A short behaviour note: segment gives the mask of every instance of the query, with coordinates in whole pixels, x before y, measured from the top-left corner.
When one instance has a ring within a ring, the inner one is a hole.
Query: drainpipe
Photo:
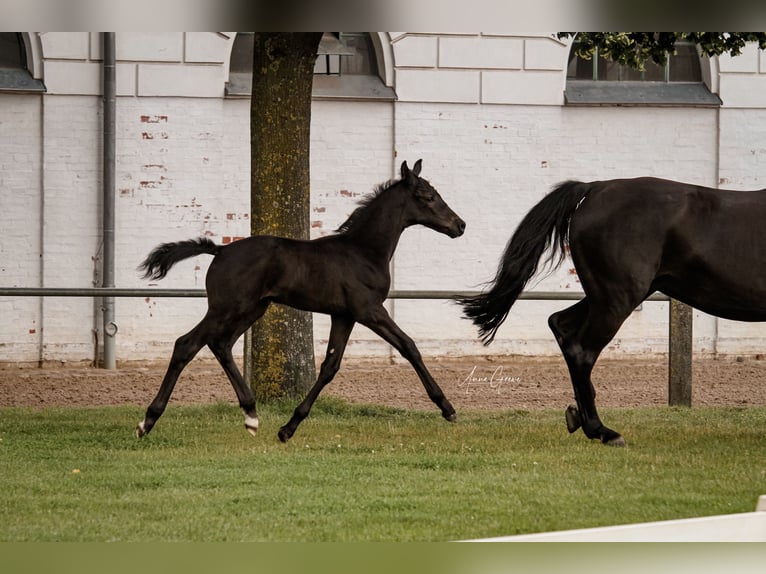
[[[103,188],[103,232],[102,287],[115,288],[115,150],[116,146],[115,123],[116,97],[116,74],[115,33],[103,32]],[[115,322],[115,298],[109,296],[102,298],[104,346],[104,369],[116,370],[115,337],[117,333],[117,326]]]

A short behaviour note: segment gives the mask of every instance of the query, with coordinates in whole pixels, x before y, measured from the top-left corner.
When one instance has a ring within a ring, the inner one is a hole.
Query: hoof
[[[443,418],[449,422],[452,423],[456,423],[457,421],[457,416],[455,412],[454,412],[450,414],[443,414]]]
[[[283,427],[279,430],[278,435],[278,439],[283,443],[287,443],[290,438],[291,438],[293,433],[291,433],[284,427]]]
[[[141,421],[137,426],[135,430],[135,435],[137,439],[140,439],[148,433],[145,429],[145,422]]]
[[[626,447],[626,440],[620,435],[607,439],[606,438],[602,440],[603,444],[608,446],[621,447]]]
[[[251,417],[245,414],[245,420],[244,425],[247,431],[254,437],[256,436],[259,425],[259,419],[256,417]]]
[[[565,416],[568,432],[571,434],[578,430],[581,426],[581,422],[579,412],[575,405],[570,405],[565,412]]]

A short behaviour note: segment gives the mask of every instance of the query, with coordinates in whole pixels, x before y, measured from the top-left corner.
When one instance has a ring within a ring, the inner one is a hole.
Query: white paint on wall
[[[546,35],[398,34],[387,47],[397,102],[315,101],[312,108],[311,211],[312,238],[333,232],[374,186],[396,176],[400,162],[423,159],[423,174],[467,223],[466,235],[454,240],[426,229],[407,229],[392,262],[393,289],[477,289],[492,277],[505,244],[524,214],[557,182],[570,178],[586,180],[652,175],[711,186],[747,189],[764,187],[766,104],[762,99],[763,55],[757,51],[712,68],[712,85],[721,86],[722,108],[568,107],[562,104],[567,45]],[[249,234],[249,100],[222,98],[231,35],[198,33],[119,36],[117,127],[117,284],[121,287],[147,287],[135,268],[156,243],[206,235],[223,244]],[[93,285],[100,249],[100,54],[94,34],[52,33],[36,36],[47,94],[0,94],[0,207],[6,222],[0,241],[0,285],[9,286],[87,287]],[[388,301],[389,312],[427,355],[558,354],[546,317],[570,302],[519,301],[491,348],[483,347],[458,307],[448,301]],[[99,312],[90,299],[0,298],[0,361],[92,360]],[[119,359],[167,359],[175,339],[193,327],[206,311],[203,299],[122,298],[117,301]],[[647,303],[631,315],[605,353],[610,354],[664,353],[667,345],[667,304]],[[766,347],[766,327],[722,321],[695,313],[696,352],[755,353]],[[203,287],[210,257],[202,256],[180,263],[158,287]],[[347,353],[351,356],[390,356],[393,350],[363,327],[355,328]],[[572,264],[568,261],[531,287],[541,290],[579,291]],[[316,355],[324,354],[330,320],[315,315]]]

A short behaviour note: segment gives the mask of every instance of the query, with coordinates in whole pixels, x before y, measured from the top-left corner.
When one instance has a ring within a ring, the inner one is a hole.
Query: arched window
[[[577,56],[577,43],[576,38],[570,52],[567,73],[566,103],[572,105],[679,105],[718,106],[722,103],[717,96],[711,93],[703,81],[701,62],[708,62],[700,57],[695,44],[681,41],[676,44],[676,53],[669,55],[666,64],[662,66],[650,61],[646,62],[644,70],[639,71],[606,59],[596,53],[590,60]]]
[[[606,59],[597,53],[589,60],[577,56],[577,43],[575,42],[570,53],[567,78],[577,80],[610,81],[648,81],[671,82],[701,82],[700,61],[695,45],[689,42],[678,42],[676,46],[676,54],[669,55],[666,65],[661,66],[651,61],[646,62],[644,71],[639,71]]]
[[[4,70],[15,69],[26,69],[26,56],[21,35],[20,33],[4,32],[0,34],[0,69]]]
[[[0,37],[0,91],[33,92],[44,91],[45,87],[41,81],[33,78],[28,69],[27,50],[22,33],[10,32],[1,32]]]
[[[380,76],[377,54],[369,33],[353,32],[333,32],[324,34],[319,46],[314,73],[313,97],[323,99],[368,99],[391,100],[395,99],[394,91],[385,85]],[[227,97],[249,96],[251,91],[252,69],[253,33],[238,33],[234,40],[230,61],[229,79],[226,90]]]

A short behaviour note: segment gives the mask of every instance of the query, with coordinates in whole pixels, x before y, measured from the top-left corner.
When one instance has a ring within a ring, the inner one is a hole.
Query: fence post
[[[669,308],[669,348],[668,405],[673,406],[691,406],[692,384],[692,307],[671,298]]]

